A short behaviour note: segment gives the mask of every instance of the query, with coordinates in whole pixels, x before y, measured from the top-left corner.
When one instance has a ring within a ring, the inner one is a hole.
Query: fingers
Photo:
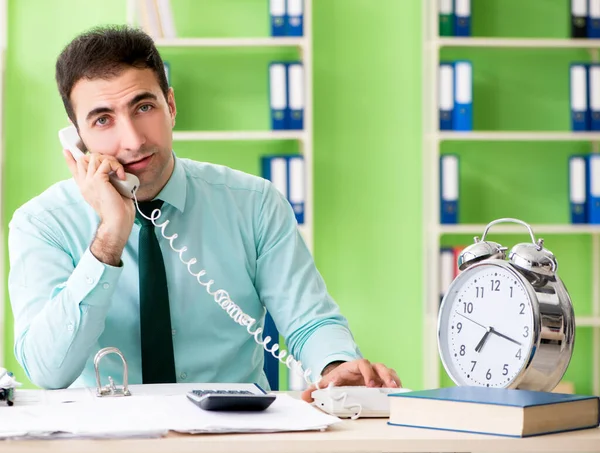
[[[104,156],[104,162],[108,162],[110,168],[109,172],[111,171],[115,172],[115,173],[119,179],[125,180],[125,173],[123,165],[115,158],[111,156]]]
[[[381,386],[382,382],[378,375],[377,375],[370,362],[366,359],[358,360],[358,368],[363,378],[365,386],[370,387]]]
[[[119,179],[125,180],[125,171],[123,166],[117,159],[112,156],[108,156],[95,153],[89,153],[77,160],[76,161],[68,151],[63,151],[70,171],[76,179],[81,179],[82,177],[90,179],[98,175],[106,175],[112,172],[116,174]]]
[[[391,388],[398,387],[402,386],[401,382],[395,370],[391,369],[380,363],[375,363],[377,364],[373,364],[373,368],[379,377],[382,381],[384,386],[391,387]]]
[[[97,154],[90,154],[89,156],[87,168],[87,177],[89,178],[93,177],[96,172],[97,169],[101,162]]]
[[[316,385],[313,384],[303,391],[301,395],[301,399],[309,403],[314,401],[314,400],[311,395],[314,390],[316,390]]]
[[[88,177],[91,177],[97,174],[102,174],[100,175],[108,174],[112,172],[115,172],[118,178],[124,180],[125,178],[125,173],[124,169],[122,165],[115,157],[98,154],[91,154],[90,160],[90,164],[88,166]]]
[[[87,172],[88,160],[89,159],[86,155],[86,157],[78,159],[76,162],[77,174],[75,177],[79,182],[83,181]]]

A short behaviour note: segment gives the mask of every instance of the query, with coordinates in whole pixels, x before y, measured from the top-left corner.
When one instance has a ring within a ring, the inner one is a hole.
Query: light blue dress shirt
[[[197,258],[193,272],[206,271],[203,281],[214,280],[210,290],[224,289],[231,300],[263,327],[265,307],[286,339],[291,354],[311,370],[314,380],[328,363],[338,360],[353,360],[361,357],[345,319],[332,299],[299,232],[292,207],[269,181],[225,167],[175,157],[174,171],[168,183],[157,197],[165,201],[160,221],[169,219],[166,235],[177,233],[175,248],[186,246],[185,259]],[[56,184],[18,209],[9,224],[9,293],[15,321],[15,356],[33,383],[46,389],[96,385],[93,357],[103,347],[118,347],[128,362],[130,383],[142,383],[140,333],[138,258],[138,238],[140,225],[137,219],[123,253],[121,266],[113,267],[98,261],[89,250],[99,222],[98,216],[83,198],[74,180],[70,179]],[[236,323],[193,277],[160,233],[159,241],[164,259],[168,284],[177,382],[254,382],[269,389],[264,369],[264,350],[242,326]],[[121,359],[115,354],[108,354],[100,363],[102,385],[110,374],[118,384],[122,377]]]

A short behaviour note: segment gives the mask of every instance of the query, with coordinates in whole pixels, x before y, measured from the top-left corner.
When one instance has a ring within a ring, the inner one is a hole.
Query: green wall
[[[313,0],[314,25],[315,259],[329,289],[346,314],[361,349],[368,358],[396,368],[406,387],[419,388],[422,380],[420,356],[421,332],[421,219],[420,198],[420,65],[421,16],[419,0],[385,0],[374,3],[370,0]],[[7,83],[4,226],[16,208],[54,182],[69,176],[55,132],[67,122],[54,82],[54,60],[64,45],[77,33],[95,24],[124,22],[125,0],[106,0],[100,3],[69,0],[9,0],[9,42]],[[178,106],[177,130],[268,129],[266,64],[273,59],[297,58],[295,51],[271,49],[168,49],[161,53],[172,65],[172,80]],[[268,36],[267,0],[172,0],[177,27],[181,36]],[[248,143],[175,143],[177,155],[229,165],[258,175],[260,154],[298,151],[293,141]],[[6,308],[6,364],[24,382],[28,382],[13,358],[12,321],[9,304]]]

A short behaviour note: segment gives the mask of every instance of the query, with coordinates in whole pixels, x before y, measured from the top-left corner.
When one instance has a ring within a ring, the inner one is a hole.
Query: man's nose
[[[136,126],[132,121],[128,120],[122,121],[120,126],[121,144],[121,148],[125,150],[132,151],[136,151],[140,149],[145,142],[145,137],[143,133]]]

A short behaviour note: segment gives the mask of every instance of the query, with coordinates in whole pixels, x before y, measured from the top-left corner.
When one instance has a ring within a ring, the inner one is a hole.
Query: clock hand
[[[522,346],[522,344],[515,340],[497,331],[492,327],[490,327],[492,333],[493,333],[511,342],[520,346]]]
[[[493,330],[492,328],[488,328],[478,344],[476,345],[475,350],[475,351],[479,353],[480,352],[488,337]]]
[[[488,330],[488,328],[481,324],[462,314],[457,311],[455,311],[455,313],[472,322],[487,330]]]

